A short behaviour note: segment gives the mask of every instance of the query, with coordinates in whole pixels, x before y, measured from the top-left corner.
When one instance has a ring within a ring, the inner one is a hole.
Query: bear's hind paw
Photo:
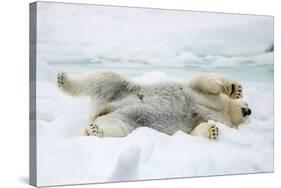
[[[213,140],[217,139],[219,132],[219,130],[217,126],[213,124],[209,124],[208,127],[208,131],[209,139]]]
[[[59,74],[58,72],[57,79],[57,83],[59,88],[61,88],[65,85],[65,81],[66,75],[64,72],[60,72]]]
[[[89,136],[96,136],[101,137],[103,136],[103,132],[99,127],[97,124],[91,123],[89,124],[88,124],[84,131],[84,135]]]

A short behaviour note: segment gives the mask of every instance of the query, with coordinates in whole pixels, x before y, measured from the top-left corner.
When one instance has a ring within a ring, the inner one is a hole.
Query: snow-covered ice
[[[264,172],[271,172],[273,168],[273,89],[271,84],[244,83],[245,99],[253,111],[250,122],[243,125],[237,130],[216,122],[220,130],[219,140],[215,141],[210,141],[204,138],[191,136],[179,131],[174,136],[169,136],[148,128],[138,128],[125,138],[101,138],[80,136],[80,130],[86,122],[90,111],[89,98],[73,98],[65,95],[58,90],[54,81],[55,77],[37,82],[37,133],[38,181],[40,185],[68,184],[133,180],[155,179],[162,178],[185,177]],[[135,78],[136,81],[150,83],[159,80],[172,80],[165,73],[153,72]],[[47,75],[55,75],[54,71]],[[40,62],[46,68],[47,64]],[[45,73],[51,69],[45,69]]]
[[[125,8],[51,3],[39,2],[38,10],[37,111],[37,181],[39,186],[152,179],[250,173],[273,171],[273,52],[267,49],[273,45],[273,17],[174,11],[162,11],[151,9],[135,9]],[[73,98],[60,92],[56,86],[56,75],[58,71],[64,71],[72,75],[82,75],[90,72],[94,72],[105,68],[114,70],[129,77],[137,82],[148,84],[159,81],[170,80],[180,81],[187,80],[198,74],[206,72],[217,72],[240,81],[244,88],[244,97],[253,111],[248,123],[243,124],[239,129],[232,129],[216,121],[220,131],[219,139],[215,141],[189,135],[179,131],[172,136],[167,135],[145,127],[139,128],[124,138],[101,138],[80,136],[80,130],[87,120],[91,108],[88,97]]]

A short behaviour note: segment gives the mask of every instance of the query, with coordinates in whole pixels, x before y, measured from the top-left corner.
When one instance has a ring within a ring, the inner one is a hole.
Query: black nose
[[[248,116],[246,115],[251,115],[251,109],[249,108],[242,107],[241,109],[243,117]]]

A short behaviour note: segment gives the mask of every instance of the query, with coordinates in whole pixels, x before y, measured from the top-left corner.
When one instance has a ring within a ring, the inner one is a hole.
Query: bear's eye
[[[248,103],[244,103],[246,104],[244,105],[248,107]]]

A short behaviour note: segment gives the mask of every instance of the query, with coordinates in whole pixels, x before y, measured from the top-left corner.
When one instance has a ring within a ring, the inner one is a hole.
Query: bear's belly
[[[119,109],[115,110],[115,115],[119,116],[122,120],[127,122],[127,123],[135,128],[140,127],[149,127],[164,133],[171,135],[180,130],[189,133],[193,128],[198,120],[199,115],[195,107],[192,103],[185,103],[185,101],[180,100],[173,98],[166,97],[162,98],[156,98],[148,99],[140,101],[135,101]]]

